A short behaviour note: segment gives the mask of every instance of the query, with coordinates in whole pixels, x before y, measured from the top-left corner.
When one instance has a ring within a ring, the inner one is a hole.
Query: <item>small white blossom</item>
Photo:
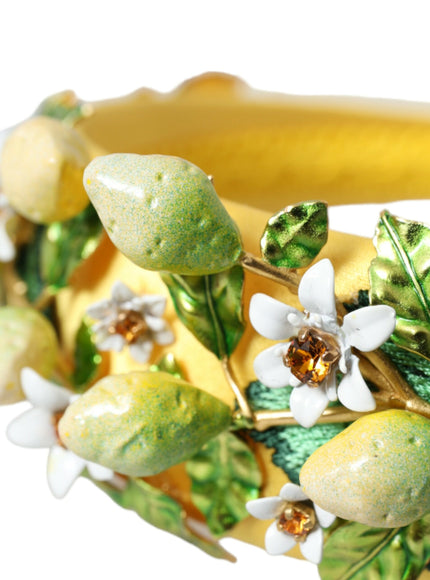
[[[15,246],[9,235],[7,228],[9,222],[15,215],[15,213],[8,203],[6,196],[0,192],[0,262],[10,262],[15,258],[16,254]]]
[[[323,546],[323,534],[322,529],[330,526],[337,517],[312,503],[299,485],[288,483],[282,487],[279,496],[262,498],[250,501],[246,505],[248,512],[253,516],[261,520],[276,519],[266,531],[265,542],[266,551],[272,555],[280,555],[290,551],[298,543],[303,556],[312,563],[319,564],[322,558]],[[308,531],[302,530],[308,526]]]
[[[68,406],[78,395],[43,378],[31,368],[26,367],[21,372],[21,378],[22,388],[28,400],[34,407],[15,418],[9,425],[7,431],[7,437],[13,443],[20,446],[30,448],[49,448],[47,476],[50,489],[54,496],[58,498],[64,497],[81,473],[86,467],[93,479],[107,481],[113,478],[114,472],[107,468],[83,459],[61,445],[56,429],[59,418]]]
[[[314,425],[329,403],[338,399],[345,407],[355,411],[364,412],[374,410],[375,401],[360,372],[358,357],[351,353],[352,347],[364,352],[375,350],[388,339],[394,330],[396,320],[394,309],[386,305],[369,306],[353,311],[344,317],[342,326],[338,326],[334,290],[334,272],[332,264],[327,258],[313,265],[304,275],[299,285],[298,296],[305,311],[301,312],[264,294],[257,294],[252,297],[250,308],[250,320],[255,329],[264,337],[274,340],[287,340],[271,347],[260,353],[254,361],[254,370],[259,380],[267,387],[278,388],[290,385],[294,387],[290,397],[290,409],[297,422],[306,428]],[[300,380],[289,355],[291,346],[296,338],[310,333],[321,334],[322,345],[327,346],[327,355],[334,357],[332,362],[325,362],[323,356],[313,360],[317,371],[319,365],[328,370],[321,382]],[[338,387],[336,374],[339,370],[343,375]]]
[[[98,302],[87,308],[87,314],[92,318],[99,321],[91,327],[96,336],[96,345],[100,351],[115,351],[120,352],[124,347],[128,346],[131,355],[137,362],[146,363],[149,359],[153,349],[153,343],[164,345],[171,344],[174,340],[174,336],[166,321],[162,318],[166,305],[166,300],[163,296],[151,295],[137,295],[121,282],[117,281],[113,284],[111,299]]]

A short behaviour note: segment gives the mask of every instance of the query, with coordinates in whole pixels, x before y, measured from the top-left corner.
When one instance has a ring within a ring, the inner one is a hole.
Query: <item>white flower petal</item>
[[[254,500],[248,501],[246,505],[246,508],[249,513],[256,518],[264,520],[267,519],[273,519],[278,516],[284,502],[280,497],[267,497]]]
[[[151,331],[156,332],[163,330],[165,328],[166,324],[165,320],[161,318],[152,316],[150,315],[146,315],[145,317],[145,321],[148,327]]]
[[[24,367],[21,371],[21,383],[23,391],[27,399],[34,407],[38,407],[46,410],[52,412],[62,411],[69,405],[72,392],[45,379],[30,367]]]
[[[325,381],[325,387],[327,396],[330,402],[331,401],[336,401],[337,399],[337,385],[336,372],[332,372],[327,378]]]
[[[129,351],[131,356],[138,362],[145,364],[149,359],[153,349],[153,344],[151,340],[146,339],[139,342],[132,343],[129,347]]]
[[[386,305],[375,305],[362,308],[355,311],[351,312],[344,317],[342,329],[346,335],[348,341],[350,345],[364,352],[369,352],[376,349],[388,339],[395,329],[396,319],[396,314],[394,309]]]
[[[96,319],[103,319],[114,314],[114,308],[111,300],[102,300],[91,305],[87,307],[86,312],[91,318]]]
[[[89,473],[93,479],[100,481],[107,481],[113,478],[114,474],[113,470],[93,462],[87,461],[86,464]]]
[[[120,352],[124,348],[126,344],[126,340],[122,336],[118,334],[112,334],[100,341],[98,339],[96,342],[97,348],[101,351],[111,351]]]
[[[290,502],[304,501],[309,499],[300,486],[292,483],[286,483],[282,488],[280,492],[280,497]]]
[[[175,341],[175,337],[173,332],[166,325],[164,329],[161,331],[155,333],[153,337],[155,342],[160,345],[167,345],[171,344]]]
[[[49,448],[56,443],[57,439],[56,433],[53,422],[51,412],[47,410],[38,408],[33,408],[16,417],[8,426],[6,434],[8,439],[13,443],[20,446],[30,448]]]
[[[280,555],[284,554],[289,551],[295,546],[296,542],[293,536],[278,530],[277,525],[277,520],[271,524],[267,530],[265,537],[265,544],[266,550],[269,554],[274,555]]]
[[[118,279],[113,285],[111,291],[112,299],[115,303],[119,305],[125,302],[130,301],[136,296],[135,293],[130,290],[130,288],[120,281]]]
[[[329,259],[323,259],[310,268],[303,276],[299,286],[298,294],[300,302],[307,311],[327,316],[336,320],[336,313],[334,287],[334,269]]]
[[[76,455],[72,452],[56,444],[50,451],[48,459],[47,475],[49,488],[54,496],[59,499],[65,496],[85,467],[86,461]]]
[[[315,564],[319,564],[322,560],[323,548],[323,534],[322,530],[320,526],[316,525],[315,527],[309,534],[305,541],[299,544],[302,555],[309,561]]]
[[[290,369],[283,363],[283,356],[288,349],[290,343],[276,344],[258,354],[254,361],[254,370],[257,377],[261,383],[268,387],[275,388],[280,388],[288,385],[292,375]]]
[[[0,262],[9,262],[14,259],[16,254],[15,247],[7,232],[6,227],[7,219],[0,219]]]
[[[376,404],[372,394],[362,376],[359,367],[359,358],[352,354],[351,359],[351,368],[341,381],[338,388],[338,398],[342,405],[351,410],[361,412],[373,411],[376,407]]]
[[[298,326],[292,325],[288,318],[290,314],[294,315],[294,321],[300,324],[304,319],[304,315],[296,309],[281,302],[265,294],[256,294],[251,297],[249,312],[250,321],[257,332],[266,338],[274,340],[286,340],[296,335]]]
[[[319,387],[310,387],[307,385],[301,385],[303,386],[293,388],[290,398],[290,409],[294,417],[301,426],[308,428],[313,426],[326,408],[329,401],[324,389]]]
[[[132,300],[138,303],[145,313],[155,317],[161,317],[164,313],[166,306],[166,298],[162,296],[156,295],[144,295]]]
[[[321,527],[326,528],[327,528],[332,525],[335,520],[336,520],[336,516],[328,511],[324,510],[320,507],[314,503],[314,507],[317,518],[319,523]]]

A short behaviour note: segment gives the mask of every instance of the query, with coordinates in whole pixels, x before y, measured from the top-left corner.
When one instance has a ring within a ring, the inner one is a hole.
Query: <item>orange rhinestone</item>
[[[297,541],[304,541],[309,533],[314,528],[316,521],[314,510],[309,506],[300,502],[293,504],[289,503],[280,516],[277,525],[279,530],[291,535],[295,536]]]
[[[311,386],[317,386],[326,378],[330,371],[331,366],[339,357],[339,353],[333,346],[332,341],[329,343],[319,336],[317,331],[311,328],[305,331],[303,335],[293,339],[287,352],[284,358],[284,362],[291,370],[292,374],[302,382]]]
[[[131,310],[121,312],[109,328],[109,334],[119,334],[130,344],[134,343],[137,339],[148,331],[148,327],[141,313]]]

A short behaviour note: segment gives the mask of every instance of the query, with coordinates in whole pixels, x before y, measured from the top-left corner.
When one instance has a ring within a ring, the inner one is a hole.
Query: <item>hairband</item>
[[[69,93],[53,96],[7,136],[1,156],[0,257],[2,261],[0,324],[1,403],[8,404],[27,399],[32,408],[12,421],[6,435],[17,445],[48,448],[48,484],[55,497],[64,497],[78,476],[86,476],[120,505],[136,511],[143,519],[192,543],[213,556],[230,559],[218,539],[231,534],[280,556],[293,549],[318,566],[321,579],[418,578],[430,557],[427,534],[430,506],[430,302],[429,271],[430,226],[382,211],[372,240],[329,230],[328,204],[428,198],[427,143],[430,133],[425,114],[399,103],[387,109],[373,103],[265,95],[251,90],[235,78],[207,74],[164,96],[142,91],[121,100],[87,105]]]

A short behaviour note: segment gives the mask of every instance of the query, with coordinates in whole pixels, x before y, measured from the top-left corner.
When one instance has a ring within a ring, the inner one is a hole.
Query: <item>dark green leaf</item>
[[[310,428],[305,428],[300,426],[272,427],[263,431],[252,430],[250,434],[253,439],[275,450],[272,457],[273,463],[282,469],[293,483],[299,484],[299,474],[303,465],[313,452],[347,427],[348,423],[334,423],[332,424],[318,424]],[[289,408],[289,399],[292,387],[286,387],[279,389],[269,389],[256,380],[247,387],[247,398],[254,410],[260,409],[279,410]]]
[[[430,557],[430,514],[422,519],[404,528],[373,528],[353,522],[348,522],[327,532],[327,537],[324,548],[323,559],[319,569],[322,580],[371,580],[375,579],[400,580],[413,580],[418,578]]]
[[[97,214],[91,204],[77,216],[68,221],[52,223],[48,226],[42,239],[40,251],[41,277],[50,286],[56,290],[67,286],[70,276],[77,266],[91,255],[97,247],[104,231]]]
[[[372,304],[388,304],[396,310],[398,321],[392,339],[399,345],[430,359],[430,262],[428,258],[430,249],[430,228],[422,224],[398,218],[385,211],[382,215],[377,229],[375,240],[377,256],[372,262],[369,270],[370,276],[370,298]]]
[[[85,391],[91,381],[96,377],[98,368],[101,361],[101,357],[93,341],[93,335],[89,327],[84,320],[81,324],[76,335],[74,358],[75,365],[71,380],[77,392]]]
[[[178,315],[183,324],[198,338],[202,344],[219,358],[231,355],[238,343],[244,331],[242,304],[243,270],[241,266],[236,266],[221,273],[207,276],[182,276],[174,274],[162,273],[162,279],[168,288]]]
[[[187,524],[187,518],[181,505],[171,498],[141,479],[128,479],[125,489],[121,490],[113,487],[107,483],[99,482],[93,482],[104,491],[118,504],[123,508],[133,510],[143,519],[154,526],[179,537],[201,549],[214,557],[234,561],[233,557],[216,542],[201,537],[192,531]]]
[[[309,201],[288,207],[271,217],[268,222],[261,241],[262,257],[271,264],[278,267],[295,268],[300,268],[308,266],[318,254],[327,241],[328,227],[327,204],[320,201]]]
[[[260,471],[254,455],[247,445],[233,434],[225,432],[210,441],[195,455],[187,463],[187,472],[192,482],[191,494],[193,502],[204,515],[211,532],[219,536],[249,515],[245,507],[246,502],[258,497],[262,479]]]
[[[60,120],[70,124],[72,124],[86,115],[89,108],[84,102],[78,99],[73,91],[65,91],[60,93],[52,95],[46,99],[40,104],[35,113],[37,115],[46,116]]]
[[[37,300],[46,286],[45,281],[42,279],[40,269],[40,250],[41,242],[44,236],[46,228],[43,226],[35,226],[33,230],[32,235],[29,241],[18,248],[15,266],[17,273],[25,284],[27,293],[28,300],[32,303]]]

